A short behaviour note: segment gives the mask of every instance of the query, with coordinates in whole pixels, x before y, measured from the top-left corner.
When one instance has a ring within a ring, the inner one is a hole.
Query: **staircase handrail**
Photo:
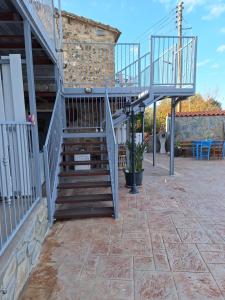
[[[131,63],[122,69],[116,72],[116,75],[122,72],[138,62],[141,61],[141,60],[149,55],[150,55],[150,51],[148,52],[142,56]],[[149,62],[149,66],[148,67],[150,66],[150,60]]]
[[[110,105],[108,93],[107,89],[106,88],[105,95],[105,110],[106,122],[105,126],[106,136],[108,154],[110,173],[111,181],[112,193],[113,197],[114,213],[115,218],[118,218],[119,213],[119,209],[118,188],[118,144],[117,144],[115,132],[113,122]]]
[[[61,93],[62,92],[58,91],[56,98],[52,115],[44,147],[43,148],[44,155],[45,175],[46,185],[46,189],[48,208],[48,219],[50,224],[52,224],[55,210],[55,202],[57,195],[58,176],[59,170],[59,164],[61,148],[63,128],[63,119],[62,98]]]

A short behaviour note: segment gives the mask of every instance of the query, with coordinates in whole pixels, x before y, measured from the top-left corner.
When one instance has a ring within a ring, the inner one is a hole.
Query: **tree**
[[[211,111],[215,111],[222,110],[222,106],[220,102],[217,100],[217,96],[215,94],[213,95],[209,95],[211,94],[206,95],[205,98],[200,94],[196,94],[196,95],[190,97],[182,103],[182,112],[190,112]],[[157,104],[157,133],[163,124],[164,127],[166,122],[166,117],[167,117],[171,110],[171,101],[169,98],[161,101]],[[152,133],[153,125],[153,110],[151,107],[146,109],[145,116],[145,131],[151,134]]]

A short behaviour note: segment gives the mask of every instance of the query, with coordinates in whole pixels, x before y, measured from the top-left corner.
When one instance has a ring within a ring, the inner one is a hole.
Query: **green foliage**
[[[144,152],[146,151],[146,147],[145,143],[139,143],[135,144],[135,172],[141,172],[143,169],[142,163],[143,165]],[[132,170],[131,162],[132,160],[131,156],[132,154],[132,142],[127,141],[129,142],[126,143],[129,155],[129,159],[127,159],[127,168],[126,168],[131,174]]]
[[[181,144],[180,141],[176,141],[175,144],[176,149],[177,148],[181,148]]]
[[[217,111],[222,109],[222,107],[221,103],[217,100],[215,95],[208,95],[205,97],[199,94],[195,94],[197,95],[190,97],[186,100],[182,102],[181,106],[182,108],[182,112],[191,112],[212,111]],[[157,104],[157,131],[158,133],[161,127],[166,125],[166,118],[171,111],[171,101],[169,98],[161,101]],[[146,109],[145,114],[145,132],[152,134],[153,130],[153,110],[151,107]]]

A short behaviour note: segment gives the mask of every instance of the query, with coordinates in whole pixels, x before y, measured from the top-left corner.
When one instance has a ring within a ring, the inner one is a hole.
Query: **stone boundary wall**
[[[47,208],[47,203],[46,199],[42,199],[36,206],[31,214],[22,226],[10,245],[0,258],[0,300],[17,300],[19,297],[27,281],[32,270],[35,266],[37,264],[38,258],[41,252],[43,242],[48,231]]]
[[[188,141],[209,138],[215,140],[224,140],[225,126],[225,116],[195,116],[191,117],[189,116],[187,117],[176,117],[175,122],[175,137],[176,141]]]

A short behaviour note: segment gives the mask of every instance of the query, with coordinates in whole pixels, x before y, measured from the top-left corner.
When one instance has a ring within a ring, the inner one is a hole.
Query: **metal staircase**
[[[56,201],[57,207],[55,217],[58,220],[74,218],[99,217],[109,217],[114,215],[113,206],[113,198],[112,194],[108,155],[106,140],[102,140],[101,138],[93,138],[91,139],[64,139],[62,146],[61,158],[58,189],[58,195]],[[83,158],[83,161],[77,161],[76,158]]]
[[[117,81],[116,86],[110,86],[115,80],[109,80],[108,88],[92,88],[88,90],[79,88],[64,88],[62,92],[58,93],[44,149],[46,176],[46,187],[49,209],[49,220],[78,218],[113,216],[118,219],[119,213],[118,184],[118,147],[115,135],[115,128],[125,122],[127,118],[123,111],[126,102],[130,101],[135,113],[139,113],[139,105],[142,101],[147,107],[166,97],[187,97],[195,93],[197,39],[193,37],[183,37],[182,48],[177,47],[180,43],[178,37],[162,37],[156,36],[151,38],[151,51],[120,70],[114,76],[122,80],[132,73],[132,80],[126,81],[125,86]],[[138,72],[136,78],[131,70],[133,66]]]

